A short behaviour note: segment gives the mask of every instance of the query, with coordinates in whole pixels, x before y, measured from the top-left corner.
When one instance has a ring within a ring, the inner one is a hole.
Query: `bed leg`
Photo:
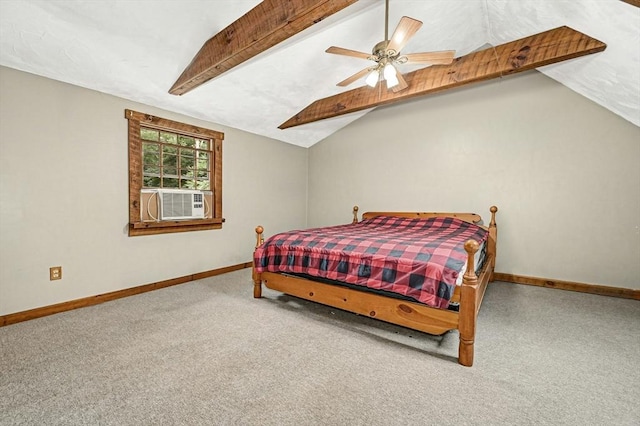
[[[259,275],[256,276],[254,272],[254,279],[253,277],[254,284],[253,297],[256,298],[261,298],[262,294],[262,288],[261,283],[262,285],[262,281],[259,276]]]
[[[254,282],[254,287],[253,294],[254,298],[261,298],[262,294],[262,282],[261,275],[255,271],[255,262],[253,266],[252,278]],[[257,239],[256,240],[256,249],[264,243],[263,233],[265,229],[261,226],[257,226],[255,229]]]
[[[459,327],[459,349],[458,360],[459,364],[469,367],[473,366],[474,356],[475,326],[476,317],[475,319],[475,312],[470,312],[470,309],[465,309],[466,313],[462,311],[464,302],[461,302],[461,307]],[[475,298],[475,292],[469,296]]]
[[[490,273],[489,281],[492,282],[494,281],[494,275],[497,247],[497,225],[495,219],[495,215],[498,210],[497,206],[491,206],[490,209],[491,214],[491,218],[489,226],[489,230],[488,247],[487,245],[488,252],[491,256]]]
[[[465,341],[461,338],[460,340],[459,355],[459,364],[470,368],[473,364],[474,352],[474,345],[473,341],[469,342]]]
[[[460,336],[458,361],[461,365],[469,367],[473,366],[474,354],[474,344],[476,327],[478,280],[475,274],[474,259],[474,255],[479,248],[479,244],[475,240],[470,240],[465,243],[465,249],[468,255],[467,269],[463,277],[463,281],[461,291],[459,321],[458,327]]]

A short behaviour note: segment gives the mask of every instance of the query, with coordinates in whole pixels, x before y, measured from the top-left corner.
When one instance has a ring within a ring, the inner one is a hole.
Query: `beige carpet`
[[[475,364],[471,369],[456,364],[458,333],[453,332],[441,337],[430,336],[267,291],[263,299],[254,300],[249,269],[94,306],[0,328],[0,424],[5,425],[371,425],[525,424],[636,425],[640,424],[640,302],[504,283],[491,283],[485,298],[478,323]]]

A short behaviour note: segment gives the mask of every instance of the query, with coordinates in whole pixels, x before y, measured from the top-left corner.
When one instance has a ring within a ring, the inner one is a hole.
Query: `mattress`
[[[471,238],[483,246],[489,233],[483,228],[453,217],[419,218],[405,218],[389,216],[380,216],[353,224],[294,231],[278,234],[266,240],[254,253],[254,263],[257,273],[267,271],[305,275],[402,295],[429,306],[447,308],[457,283],[463,274],[468,257],[463,244]],[[478,260],[483,256],[480,250]]]

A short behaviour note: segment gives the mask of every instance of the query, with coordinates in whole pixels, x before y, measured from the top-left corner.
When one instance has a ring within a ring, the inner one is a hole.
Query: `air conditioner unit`
[[[204,195],[202,191],[191,190],[157,189],[159,200],[159,220],[166,220],[193,219],[204,219],[205,207]]]

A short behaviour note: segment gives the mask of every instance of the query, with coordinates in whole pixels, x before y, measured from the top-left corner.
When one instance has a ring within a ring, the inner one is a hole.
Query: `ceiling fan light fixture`
[[[390,88],[397,86],[399,83],[399,81],[396,75],[394,75],[390,78],[386,79],[387,83],[387,87]]]
[[[383,71],[383,75],[386,80],[388,80],[396,76],[396,70],[394,66],[390,63],[388,63],[384,66]]]
[[[368,75],[365,80],[366,84],[371,87],[375,87],[377,84],[379,80],[379,74],[378,70],[372,70]]]
[[[397,77],[397,72],[395,68],[391,63],[387,63],[384,68],[383,70],[383,74],[384,78],[387,82],[387,87],[391,88],[399,84],[399,81]]]

